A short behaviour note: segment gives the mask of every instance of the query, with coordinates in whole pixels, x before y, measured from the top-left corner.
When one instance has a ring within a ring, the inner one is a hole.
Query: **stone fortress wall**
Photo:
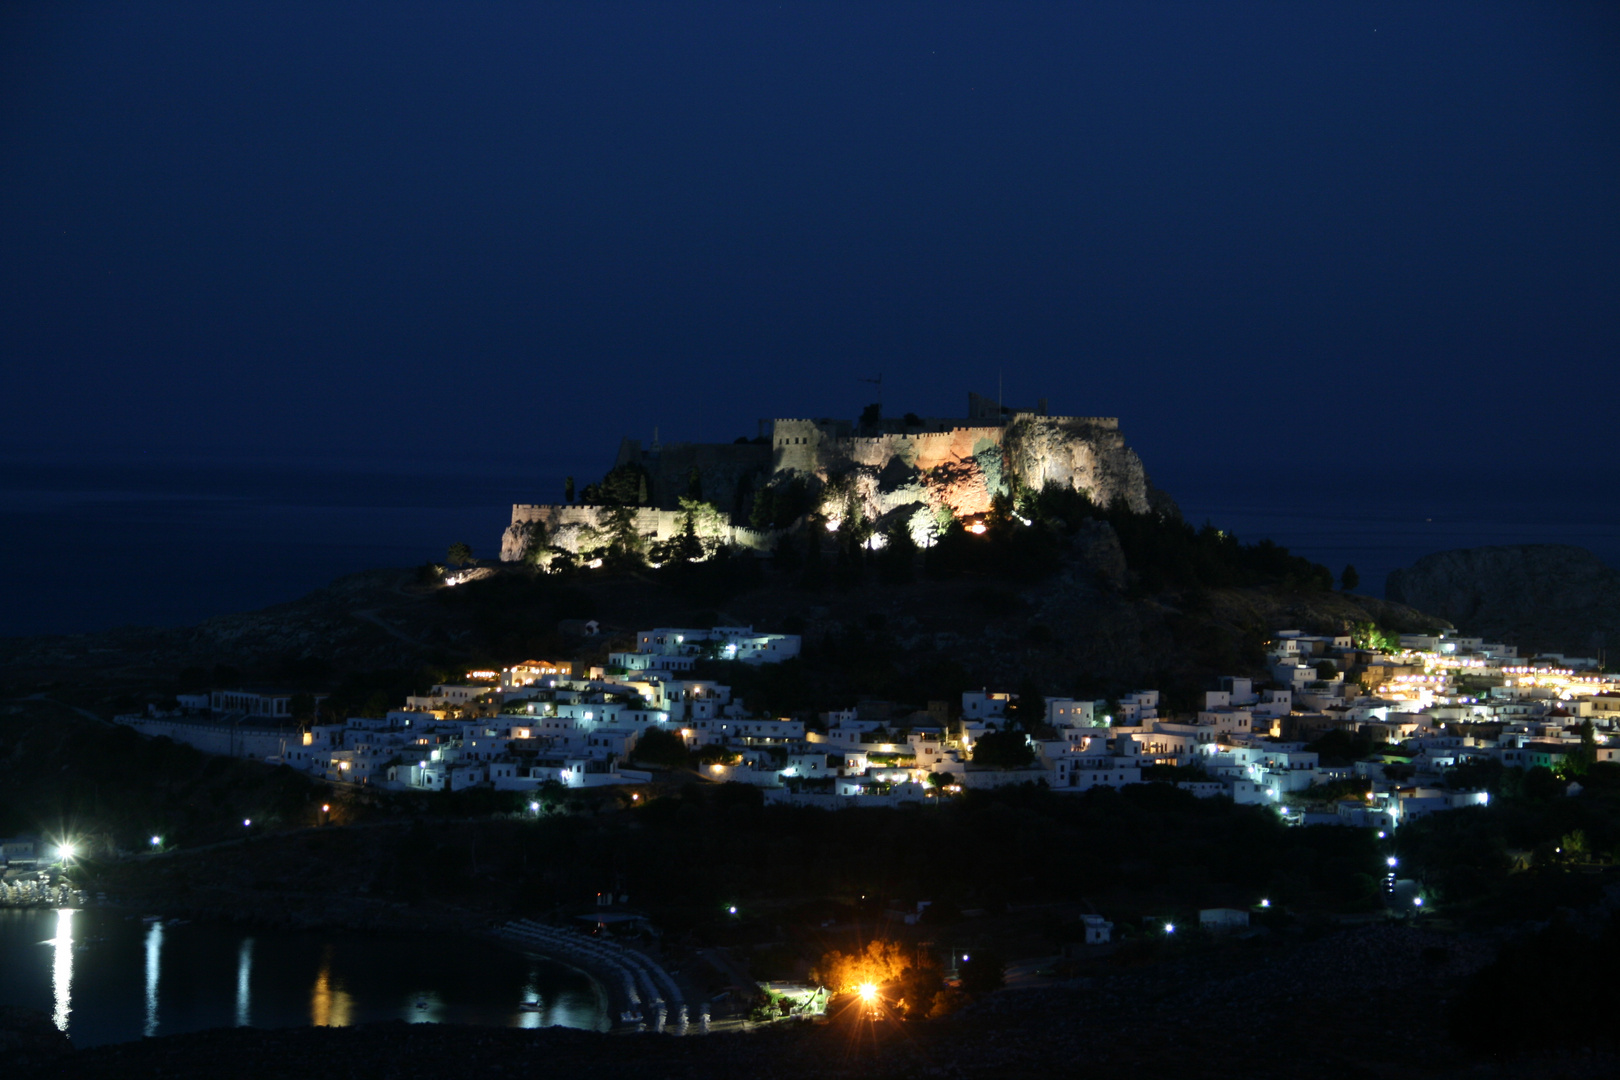
[[[607,506],[568,504],[514,504],[510,523],[502,538],[500,561],[520,561],[527,552],[529,533],[525,526],[537,524],[543,528],[549,544],[577,553],[582,548],[581,540],[605,529],[613,508]],[[682,531],[684,515],[681,511],[638,506],[634,511],[637,531],[652,541],[670,540]],[[770,551],[772,534],[743,526],[728,525],[717,539],[734,546],[753,551]]]
[[[970,393],[968,420],[927,418],[898,430],[864,436],[847,420],[784,418],[760,422],[770,438],[733,444],[680,443],[643,449],[638,440],[624,439],[615,464],[638,463],[649,472],[649,506],[637,509],[638,529],[651,539],[666,539],[679,532],[684,518],[677,505],[696,469],[704,496],[734,521],[742,520],[758,489],[802,476],[818,489],[834,477],[849,477],[863,513],[874,520],[904,513],[922,531],[938,509],[947,506],[959,517],[986,512],[995,494],[1011,490],[1013,480],[1033,489],[1052,482],[1082,490],[1099,504],[1121,499],[1139,513],[1150,509],[1149,485],[1140,459],[1126,445],[1116,417],[1049,417],[1043,400],[1036,410],[1014,410]],[[603,527],[610,508],[578,505],[517,505],[502,544],[502,561],[519,560],[529,543],[530,522],[543,526],[549,544],[577,551],[580,539]],[[770,534],[731,524],[723,540],[750,550],[767,551],[774,540]]]

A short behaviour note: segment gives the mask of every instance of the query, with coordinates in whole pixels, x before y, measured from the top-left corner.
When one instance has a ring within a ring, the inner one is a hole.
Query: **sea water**
[[[177,626],[295,599],[349,572],[443,560],[449,544],[465,540],[479,557],[495,557],[514,502],[558,502],[564,481],[539,469],[532,475],[494,475],[471,468],[465,475],[307,465],[42,463],[0,459],[0,555],[8,574],[0,610],[0,635],[88,632],[124,625]],[[1387,573],[1432,552],[1490,544],[1559,543],[1588,547],[1612,566],[1620,566],[1620,505],[1608,496],[1611,483],[1565,477],[1515,481],[1459,468],[1460,479],[1414,467],[1374,471],[1350,480],[1291,462],[1287,468],[1231,470],[1217,476],[1161,470],[1153,478],[1173,494],[1188,521],[1223,528],[1247,543],[1267,537],[1339,574],[1348,563],[1357,567],[1361,593],[1382,597]]]
[[[109,909],[0,909],[0,1003],[42,1011],[80,1047],[221,1027],[341,1026],[396,1019],[414,1023],[451,1022],[528,1028],[557,1026],[607,1031],[607,1007],[595,981],[577,969],[489,942],[434,933],[391,935],[338,931],[294,931],[145,919]]]

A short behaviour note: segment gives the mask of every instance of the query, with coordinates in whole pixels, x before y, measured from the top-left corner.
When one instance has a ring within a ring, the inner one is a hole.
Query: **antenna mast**
[[[882,389],[883,377],[881,372],[874,378],[862,378],[858,380],[864,383],[873,384],[878,387],[878,404],[881,412],[882,402]]]

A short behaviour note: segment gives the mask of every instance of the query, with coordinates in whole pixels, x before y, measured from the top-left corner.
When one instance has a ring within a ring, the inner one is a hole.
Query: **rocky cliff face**
[[[1534,650],[1593,656],[1599,648],[1620,646],[1620,574],[1584,548],[1562,545],[1482,546],[1427,555],[1412,566],[1390,573],[1385,587],[1388,598],[1446,618],[1466,632],[1518,644],[1522,655]]]

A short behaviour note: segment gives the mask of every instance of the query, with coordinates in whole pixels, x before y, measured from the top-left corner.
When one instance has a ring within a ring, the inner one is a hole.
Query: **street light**
[[[76,857],[77,852],[76,845],[70,841],[65,841],[59,845],[58,852],[59,859],[64,863],[70,861]]]
[[[1398,863],[1398,858],[1391,856],[1386,858],[1386,863],[1390,868],[1396,867]]]
[[[162,843],[162,838],[157,835],[153,835],[150,839],[151,846],[155,848],[160,847]]]
[[[1164,930],[1166,934],[1173,934],[1175,931],[1175,927],[1173,923],[1164,923]]]
[[[249,818],[244,818],[242,823],[244,828],[250,828],[252,824],[252,820]]]

